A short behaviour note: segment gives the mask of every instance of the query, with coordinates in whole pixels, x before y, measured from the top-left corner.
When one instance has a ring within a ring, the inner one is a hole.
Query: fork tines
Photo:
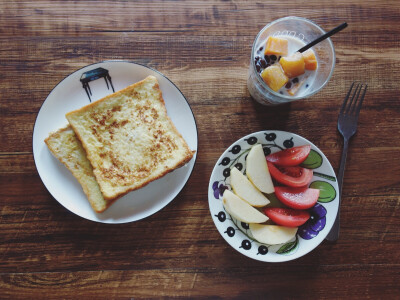
[[[355,82],[353,82],[346,96],[341,108],[340,113],[340,114],[351,115],[355,114],[356,116],[359,113],[362,105],[367,88],[367,84],[361,84],[357,83],[355,87],[355,89],[350,100],[349,104],[347,104],[348,101],[352,92]],[[363,90],[362,96],[360,97],[359,97],[362,90]]]

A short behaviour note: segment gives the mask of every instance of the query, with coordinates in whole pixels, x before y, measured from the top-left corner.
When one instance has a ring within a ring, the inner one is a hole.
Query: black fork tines
[[[346,96],[341,108],[340,113],[340,114],[349,115],[358,115],[359,112],[367,89],[367,84],[361,84],[357,83],[356,86],[354,81],[353,82]],[[360,94],[363,89],[363,92],[360,98]],[[355,86],[355,88],[353,93],[352,94],[353,88]]]

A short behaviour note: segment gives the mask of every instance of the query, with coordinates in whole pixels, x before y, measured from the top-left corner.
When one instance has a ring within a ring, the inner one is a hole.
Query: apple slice
[[[270,201],[248,180],[246,176],[241,173],[237,168],[233,167],[230,172],[231,178],[231,186],[235,194],[253,206],[260,207],[267,205]]]
[[[294,238],[297,232],[298,227],[289,227],[274,225],[248,224],[253,237],[261,243],[264,243],[269,245],[273,245],[285,243],[289,241]]]
[[[261,223],[266,222],[269,218],[265,215],[244,201],[229,190],[225,190],[223,196],[223,204],[227,212],[233,217],[238,220],[242,222],[249,223]]]
[[[261,192],[269,194],[274,193],[274,186],[268,168],[266,160],[263,149],[261,144],[257,144],[251,148],[246,160],[246,174],[249,179]]]

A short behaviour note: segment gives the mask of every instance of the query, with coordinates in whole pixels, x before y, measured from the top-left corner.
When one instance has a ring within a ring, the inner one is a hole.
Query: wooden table
[[[352,298],[393,299],[399,297],[400,265],[400,101],[399,93],[400,71],[400,29],[399,25],[400,5],[398,1],[289,1],[243,1],[147,1],[142,3],[125,1],[3,1],[0,5],[0,105],[1,109],[0,128],[0,298],[91,298],[95,299],[171,297],[196,298]],[[197,161],[190,180],[175,200],[157,213],[141,221],[117,225],[110,225],[88,221],[66,210],[48,192],[36,171],[32,151],[32,131],[38,111],[52,88],[70,73],[86,65],[109,59],[131,60],[156,69],[170,78],[188,99],[198,124],[199,142]],[[339,107],[349,86],[355,79],[370,84],[359,120],[358,132],[351,142],[344,181],[341,232],[339,241],[335,244],[324,242],[308,255],[286,263],[264,263],[244,257],[228,245],[215,228],[208,208],[207,189],[212,168],[223,151],[236,140],[250,133],[266,129],[283,130],[299,134],[316,144],[326,155],[337,172],[343,141],[336,128]],[[350,26],[332,38],[337,56],[335,72],[329,83],[321,92],[307,100],[276,107],[261,106],[251,99],[245,85],[252,43],[259,30],[269,21],[289,15],[310,18],[326,30],[346,21]]]

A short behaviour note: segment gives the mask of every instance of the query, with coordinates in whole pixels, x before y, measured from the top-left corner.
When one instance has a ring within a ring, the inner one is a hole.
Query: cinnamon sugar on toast
[[[65,165],[82,186],[83,190],[86,195],[93,210],[99,213],[103,212],[110,205],[112,201],[107,201],[104,199],[94,175],[92,167],[89,161],[86,157],[86,153],[71,127],[68,124],[68,126],[50,134],[44,141],[52,153],[59,161]]]
[[[168,116],[160,88],[157,79],[153,76],[148,76],[147,78],[128,87],[79,109],[66,114],[67,119],[80,141],[93,168],[93,172],[103,196],[106,201],[111,201],[129,192],[140,188],[189,162],[194,155]]]

